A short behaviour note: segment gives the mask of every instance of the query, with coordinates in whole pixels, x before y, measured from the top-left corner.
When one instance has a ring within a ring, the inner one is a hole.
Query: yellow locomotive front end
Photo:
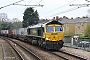
[[[64,33],[64,29],[63,24],[59,23],[61,22],[55,21],[53,21],[45,25],[44,29],[45,31],[44,36],[46,43],[45,45],[47,49],[59,49],[63,47],[64,41],[63,43]]]

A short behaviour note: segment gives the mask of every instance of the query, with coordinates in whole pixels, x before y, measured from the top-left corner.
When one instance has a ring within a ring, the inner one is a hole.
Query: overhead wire
[[[22,0],[15,2],[11,4],[1,7],[0,8],[0,9],[13,5],[22,1],[23,1],[25,0]]]
[[[48,12],[42,15],[45,15],[57,10],[73,2],[77,0],[73,0],[68,3],[55,9]]]
[[[37,5],[41,3],[40,2],[43,0],[40,0],[37,4]],[[33,13],[35,12],[31,13],[32,16]]]
[[[39,3],[43,0],[41,0],[35,5],[41,4]],[[34,13],[33,11],[32,15]]]
[[[37,5],[41,3],[40,2],[43,0],[40,0],[37,4]],[[20,13],[27,8],[26,6],[23,10],[22,8],[22,11]],[[27,4],[29,4],[33,1],[31,0],[29,0],[31,1]],[[22,16],[17,17],[20,18]],[[32,12],[32,14],[33,14],[33,13]],[[16,16],[17,16],[17,15],[16,14]]]
[[[78,9],[82,7],[88,7],[88,5],[90,5],[90,4],[81,4],[83,5],[81,5],[77,7],[71,8],[61,12],[54,14],[53,14],[47,17],[51,17],[54,16],[54,18],[56,14],[57,15],[65,13]],[[45,17],[46,17],[46,16],[45,15]]]
[[[51,16],[53,16],[65,13],[75,10],[79,8],[81,8],[81,6],[79,7],[75,7],[64,11],[57,13],[53,15]]]
[[[43,0],[41,0],[36,4],[38,4]]]
[[[25,5],[26,4],[25,0],[24,1]]]
[[[80,6],[69,9],[66,10],[55,14],[54,14],[47,17],[50,17],[61,14],[65,13],[78,9],[82,7],[86,7],[86,5],[84,6]]]
[[[43,0],[41,0],[36,4],[38,4]],[[31,16],[34,12],[30,13],[27,15],[31,14]],[[29,18],[28,16],[27,21]],[[28,24],[28,23],[27,22],[27,24]]]
[[[23,8],[16,16],[17,16],[21,13],[23,12],[23,9],[24,11],[27,7]],[[31,1],[27,4],[29,4],[33,1],[31,0],[29,0]],[[22,16],[17,17],[20,18]]]
[[[15,5],[26,6],[35,6],[39,7],[40,6],[44,6],[42,5],[29,5],[17,4],[13,4]]]
[[[90,1],[86,0],[84,1],[90,2]]]

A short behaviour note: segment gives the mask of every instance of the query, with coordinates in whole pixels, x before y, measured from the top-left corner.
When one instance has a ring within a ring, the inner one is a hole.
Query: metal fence
[[[72,42],[72,37],[67,36],[69,37],[64,37],[64,45],[71,46],[73,46],[85,49],[89,49],[90,51],[90,38],[86,39],[87,38],[81,38],[83,39],[79,38],[78,40],[73,40]],[[86,41],[84,42],[89,42],[89,45],[88,45],[85,43],[80,43],[80,42],[84,41],[82,42]],[[81,45],[80,46],[80,44],[81,44]]]

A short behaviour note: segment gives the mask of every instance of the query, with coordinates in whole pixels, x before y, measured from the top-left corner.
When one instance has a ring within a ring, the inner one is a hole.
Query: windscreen
[[[46,26],[46,32],[54,32],[54,27],[52,26]]]
[[[56,32],[61,32],[62,30],[62,26],[56,26],[56,30],[55,28]]]

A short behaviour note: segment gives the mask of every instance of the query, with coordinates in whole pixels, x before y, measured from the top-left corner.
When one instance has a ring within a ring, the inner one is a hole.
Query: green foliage
[[[12,25],[11,29],[23,28],[22,27],[22,22],[14,22]]]
[[[88,52],[90,52],[90,50],[85,50]]]
[[[12,24],[13,23],[7,22],[4,22],[0,23],[0,30],[7,30],[11,28]]]
[[[39,20],[39,16],[37,10],[35,12],[34,9],[30,7],[31,8],[27,8],[24,13],[22,25],[24,26],[22,27],[27,27],[34,24],[37,24]]]
[[[84,34],[86,38],[87,37],[90,37],[90,23],[89,26],[88,24]]]

